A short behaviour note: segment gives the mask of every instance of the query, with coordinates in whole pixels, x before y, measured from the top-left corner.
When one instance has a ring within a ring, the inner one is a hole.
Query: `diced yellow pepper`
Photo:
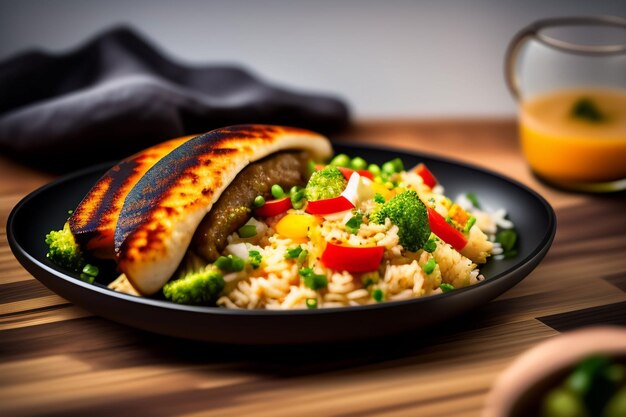
[[[280,236],[296,239],[302,239],[307,237],[307,234],[310,227],[321,224],[321,219],[316,216],[308,214],[297,214],[289,213],[282,218],[276,225],[276,231]]]
[[[393,197],[394,193],[390,190],[383,184],[372,182],[372,188],[375,194],[377,193],[378,194],[382,195],[385,199],[385,201],[387,201],[392,197]]]
[[[462,227],[465,225],[470,216],[470,214],[463,209],[463,208],[456,204],[452,204],[448,212],[448,216]]]

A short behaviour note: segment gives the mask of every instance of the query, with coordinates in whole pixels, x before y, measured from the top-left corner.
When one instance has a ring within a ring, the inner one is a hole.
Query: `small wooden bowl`
[[[594,354],[607,355],[623,363],[626,362],[626,327],[590,327],[557,336],[542,343],[525,352],[520,356],[499,376],[489,394],[482,415],[484,417],[515,417],[539,415],[539,406],[544,395],[564,378],[575,364],[586,357]]]

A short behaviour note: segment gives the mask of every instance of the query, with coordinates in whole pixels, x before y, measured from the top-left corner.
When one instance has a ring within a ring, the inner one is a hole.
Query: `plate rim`
[[[36,279],[42,281],[25,266],[20,257],[27,259],[33,267],[73,285],[77,285],[85,290],[94,291],[102,295],[115,298],[119,301],[184,312],[215,315],[259,317],[274,316],[327,315],[341,313],[355,313],[374,310],[385,310],[408,305],[433,302],[437,300],[454,297],[498,283],[512,274],[531,265],[537,257],[543,258],[552,245],[556,233],[557,219],[554,210],[547,200],[534,190],[522,183],[503,174],[463,161],[430,153],[391,146],[363,143],[355,144],[348,140],[332,140],[330,144],[347,148],[389,152],[420,158],[426,158],[487,174],[521,189],[540,202],[547,215],[548,226],[540,242],[529,255],[519,261],[516,267],[498,274],[473,285],[450,292],[403,300],[392,300],[374,304],[313,309],[270,310],[262,309],[229,309],[220,307],[187,305],[122,293],[109,289],[101,284],[90,284],[45,264],[26,251],[17,241],[14,230],[15,226],[15,219],[22,207],[42,193],[65,182],[109,168],[118,161],[110,161],[101,163],[66,174],[30,192],[15,205],[8,216],[6,227],[9,245],[14,255],[25,269]],[[525,274],[523,279],[529,274]]]

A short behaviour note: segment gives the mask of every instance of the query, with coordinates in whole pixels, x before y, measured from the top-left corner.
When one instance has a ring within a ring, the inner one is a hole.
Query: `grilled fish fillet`
[[[71,215],[69,219],[70,230],[81,247],[90,252],[97,257],[105,259],[115,259],[114,240],[114,235],[118,217],[127,194],[146,172],[161,158],[194,136],[186,136],[158,144],[142,151],[122,161],[107,171],[91,189]]]
[[[144,295],[153,294],[160,290],[173,274],[181,261],[199,224],[238,173],[250,163],[282,150],[296,149],[308,151],[314,159],[321,160],[332,155],[331,143],[323,136],[306,130],[284,127],[260,125],[241,125],[216,130],[191,139],[168,154],[155,164],[139,181],[128,194],[121,211],[115,232],[115,248],[118,253],[118,269],[125,274],[133,286]]]

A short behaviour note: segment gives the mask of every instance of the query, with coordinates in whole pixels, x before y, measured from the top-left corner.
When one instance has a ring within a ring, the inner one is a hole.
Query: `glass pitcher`
[[[541,179],[560,188],[591,192],[608,192],[626,189],[626,18],[604,16],[560,18],[540,20],[524,28],[512,40],[507,51],[505,61],[506,80],[510,91],[518,103],[519,134],[523,152],[532,171]]]

